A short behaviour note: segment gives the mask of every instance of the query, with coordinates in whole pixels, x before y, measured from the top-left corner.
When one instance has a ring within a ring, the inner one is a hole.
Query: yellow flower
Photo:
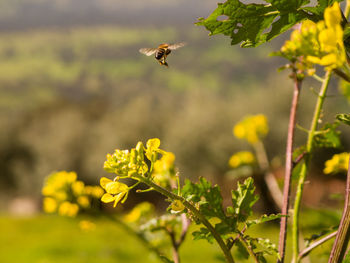
[[[77,202],[81,207],[86,208],[88,208],[90,205],[90,201],[88,197],[86,196],[80,196],[77,198]]]
[[[229,164],[232,168],[236,168],[243,165],[251,165],[255,163],[255,158],[253,154],[251,152],[247,151],[240,151],[242,152],[238,152],[231,156],[230,161],[229,159]]]
[[[263,114],[259,114],[257,115],[251,116],[247,116],[241,121],[234,126],[233,130],[233,134],[238,138],[247,140],[249,143],[254,144],[260,140],[264,137],[265,137],[268,132],[269,128],[268,129],[267,118]]]
[[[63,216],[67,216],[72,217],[76,216],[79,210],[79,208],[77,204],[74,204],[67,201],[66,201],[59,205],[58,213]]]
[[[338,2],[335,2],[332,6],[328,7],[325,9],[324,18],[326,25],[326,26],[330,28],[340,25],[342,18],[341,14],[341,10]]]
[[[84,183],[81,181],[77,181],[73,183],[72,186],[72,190],[75,196],[78,196],[83,194],[84,192]]]
[[[350,154],[346,152],[342,153],[333,155],[333,157],[325,162],[325,167],[323,171],[325,174],[329,174],[334,173],[344,172],[348,171],[349,158]]]
[[[346,54],[343,41],[343,29],[341,25],[342,17],[341,10],[338,2],[335,2],[332,6],[326,7],[324,15],[324,20],[320,21],[316,24],[309,20],[303,21],[301,28],[292,32],[291,40],[287,41],[281,49],[282,54],[292,61],[299,61],[300,63],[299,68],[306,71],[309,69],[314,67],[314,64],[318,64],[325,67],[328,70],[341,67],[346,63]]]
[[[101,197],[101,201],[105,203],[114,202],[114,207],[122,200],[123,203],[126,199],[128,194],[129,189],[127,185],[119,182],[117,181],[113,181],[103,176],[100,180],[100,184],[102,188],[106,190],[106,193]]]
[[[52,213],[56,212],[57,208],[57,204],[56,200],[50,197],[47,197],[43,199],[43,208],[44,212],[48,213]]]
[[[94,198],[101,198],[104,193],[104,190],[99,186],[85,186],[84,191],[84,193],[93,197]]]

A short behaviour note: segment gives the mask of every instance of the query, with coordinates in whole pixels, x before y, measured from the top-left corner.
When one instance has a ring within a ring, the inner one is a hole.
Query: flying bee
[[[181,42],[182,43],[170,44],[161,44],[156,48],[141,48],[139,51],[139,52],[148,56],[155,54],[155,57],[159,64],[168,67],[168,63],[166,61],[167,56],[171,53],[172,50],[175,50],[185,45],[185,43]]]

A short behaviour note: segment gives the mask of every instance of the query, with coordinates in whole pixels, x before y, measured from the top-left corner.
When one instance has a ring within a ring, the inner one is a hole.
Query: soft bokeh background
[[[233,152],[249,149],[249,145],[234,138],[232,134],[232,126],[247,114],[263,113],[269,118],[270,132],[265,142],[270,160],[274,160],[276,167],[283,163],[286,133],[292,89],[291,81],[287,77],[287,72],[277,73],[277,68],[287,62],[268,54],[279,49],[285,39],[279,39],[254,49],[244,49],[230,45],[230,39],[219,36],[208,37],[206,29],[194,25],[198,17],[207,16],[216,6],[216,1],[208,0],[147,0],[0,0],[0,207],[0,211],[22,213],[40,210],[41,187],[45,176],[56,170],[75,170],[80,179],[90,184],[98,184],[99,178],[106,175],[102,168],[106,153],[113,152],[115,148],[133,148],[139,140],[157,137],[162,140],[162,148],[175,153],[181,176],[193,179],[203,176],[220,183],[229,169],[227,162]],[[332,204],[331,193],[342,193],[342,178],[331,178],[322,174],[323,162],[336,151],[321,150],[316,161],[312,173],[319,176],[309,184],[310,190],[305,193],[306,203],[324,206]],[[138,49],[144,47],[156,47],[159,43],[187,41],[187,46],[174,52],[169,57],[169,68],[160,67],[156,61],[139,53]],[[298,115],[300,125],[308,127],[316,96],[309,87],[319,88],[317,83],[309,82],[302,91],[302,98]],[[337,112],[348,112],[349,106],[345,98],[338,93],[337,83],[333,83],[325,108],[325,120],[333,121]],[[297,142],[304,142],[306,134],[297,130]],[[350,145],[350,137],[342,134],[345,150]],[[44,260],[35,262],[54,262]]]

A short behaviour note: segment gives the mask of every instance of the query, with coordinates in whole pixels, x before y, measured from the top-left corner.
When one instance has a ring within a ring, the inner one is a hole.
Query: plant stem
[[[249,254],[253,259],[255,263],[259,263],[259,261],[251,247],[249,245],[241,234],[239,232],[238,237],[238,238],[244,246],[248,252]]]
[[[263,173],[264,179],[263,183],[266,184],[266,185],[275,207],[279,209],[278,213],[282,208],[282,202],[283,196],[275,177],[269,170],[269,163],[265,148],[262,142],[260,140],[254,144],[253,145],[257,158],[258,164],[260,168]]]
[[[347,175],[346,190],[345,203],[342,218],[339,226],[338,231],[331,253],[328,263],[342,262],[343,259],[347,248],[350,236],[350,158],[349,160],[349,166]]]
[[[328,87],[331,75],[331,71],[327,71],[320,91],[318,97],[313,117],[307,139],[305,160],[302,165],[300,173],[297,187],[295,200],[293,212],[292,240],[293,246],[293,263],[299,262],[298,253],[299,255],[299,222],[300,208],[305,179],[306,177],[311,159],[311,155],[313,148],[313,141],[323,105]]]
[[[297,76],[296,72],[294,72],[294,89],[290,113],[288,129],[287,141],[286,150],[285,173],[283,195],[283,202],[281,214],[286,216],[282,217],[280,225],[279,246],[279,250],[280,258],[278,261],[280,263],[284,263],[285,253],[285,248],[287,232],[288,209],[289,205],[290,193],[291,178],[293,166],[293,147],[294,135],[296,119],[296,115],[299,98],[302,82]]]
[[[332,238],[336,236],[337,232],[338,231],[335,231],[318,240],[312,243],[306,248],[301,252],[299,253],[299,257],[298,255],[299,260],[306,256],[314,249],[320,245],[324,243]]]
[[[217,233],[215,229],[211,223],[202,215],[198,209],[189,202],[183,197],[175,194],[160,186],[156,184],[149,179],[144,177],[139,176],[137,178],[158,192],[169,198],[173,200],[177,200],[181,201],[186,208],[197,218],[201,221],[201,222],[211,233],[217,242],[224,254],[225,258],[228,263],[234,263],[234,261],[232,255],[230,251],[221,237],[219,233]]]

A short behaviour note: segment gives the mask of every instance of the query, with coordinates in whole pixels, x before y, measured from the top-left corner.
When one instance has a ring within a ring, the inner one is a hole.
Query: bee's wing
[[[169,44],[168,49],[173,50],[180,48],[186,45],[187,44],[183,42],[179,42],[181,43]]]
[[[148,56],[149,56],[155,53],[157,50],[156,48],[141,48],[139,51],[139,52]]]

